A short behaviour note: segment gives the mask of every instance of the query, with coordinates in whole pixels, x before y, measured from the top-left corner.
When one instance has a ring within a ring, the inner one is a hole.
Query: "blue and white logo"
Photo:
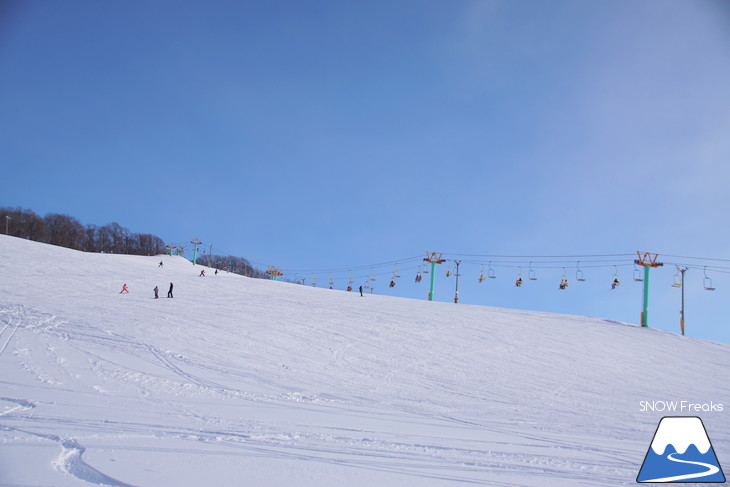
[[[687,483],[724,483],[726,480],[700,417],[664,417],[660,422],[636,480],[640,483],[648,482],[659,483],[672,483],[676,482]]]

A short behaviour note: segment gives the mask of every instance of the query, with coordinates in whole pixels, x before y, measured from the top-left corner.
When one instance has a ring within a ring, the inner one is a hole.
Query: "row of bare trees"
[[[156,235],[133,233],[126,228],[115,222],[102,226],[81,224],[76,218],[66,215],[55,213],[50,213],[41,217],[31,210],[19,208],[0,208],[0,224],[4,234],[88,252],[99,252],[141,255],[155,255],[163,253],[166,247],[164,241]]]
[[[198,258],[198,262],[207,266],[251,277],[268,279],[270,277],[264,272],[253,267],[247,259],[241,257],[205,254],[204,256]]]
[[[31,210],[19,208],[0,208],[0,227],[3,233],[17,237],[88,252],[97,252],[140,255],[156,255],[164,253],[166,248],[165,242],[156,235],[143,233],[133,233],[116,222],[101,226],[81,224],[76,218],[64,214],[50,213],[41,217]],[[208,255],[199,258],[199,262],[222,270],[257,278],[269,278],[266,273],[253,267],[246,258],[232,256]]]

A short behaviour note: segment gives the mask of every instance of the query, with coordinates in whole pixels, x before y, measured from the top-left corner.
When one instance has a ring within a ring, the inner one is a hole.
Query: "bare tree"
[[[18,207],[16,208],[0,208],[0,221],[2,225],[3,234],[7,223],[8,234],[14,236],[39,241],[46,241],[47,237],[47,226],[44,220],[31,210],[29,210]]]
[[[79,221],[72,217],[65,215],[52,213],[46,215],[44,219],[46,223],[48,231],[47,242],[51,244],[79,250],[83,249],[84,233],[84,228]]]

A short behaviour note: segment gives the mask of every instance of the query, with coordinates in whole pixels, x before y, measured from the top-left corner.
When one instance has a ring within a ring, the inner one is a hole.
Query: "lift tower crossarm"
[[[277,281],[278,279],[282,274],[281,270],[280,272],[280,267],[276,266],[268,266],[266,273],[269,275],[271,280],[273,280]]]

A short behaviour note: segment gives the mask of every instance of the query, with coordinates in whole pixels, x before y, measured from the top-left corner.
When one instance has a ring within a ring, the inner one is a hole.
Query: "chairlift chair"
[[[615,289],[616,287],[620,285],[618,270],[616,265],[614,265],[614,272],[612,276],[613,280],[611,285],[611,289]]]
[[[643,282],[643,278],[641,272],[641,271],[634,263],[633,277],[634,281],[641,282]]]
[[[707,275],[706,266],[703,268],[704,273],[703,286],[705,290],[712,291],[716,290],[713,286],[711,278]]]
[[[673,275],[673,280],[672,287],[679,288],[681,287],[681,278],[679,272],[679,267],[676,267],[677,272]]]
[[[568,287],[567,272],[565,267],[563,267],[563,273],[561,277],[561,281],[559,287],[560,290],[564,290]]]
[[[485,280],[485,274],[484,267],[482,264],[481,268],[481,272],[480,275],[478,279],[478,282],[481,283]]]
[[[576,269],[576,281],[582,282],[586,281],[586,279],[583,272],[580,268],[579,266],[579,262],[577,262]]]
[[[531,262],[529,263],[528,278],[530,280],[537,280],[536,273],[534,269],[532,269]]]
[[[494,269],[492,269],[491,265],[491,261],[490,261],[488,270],[487,272],[488,278],[494,279],[496,277]]]

